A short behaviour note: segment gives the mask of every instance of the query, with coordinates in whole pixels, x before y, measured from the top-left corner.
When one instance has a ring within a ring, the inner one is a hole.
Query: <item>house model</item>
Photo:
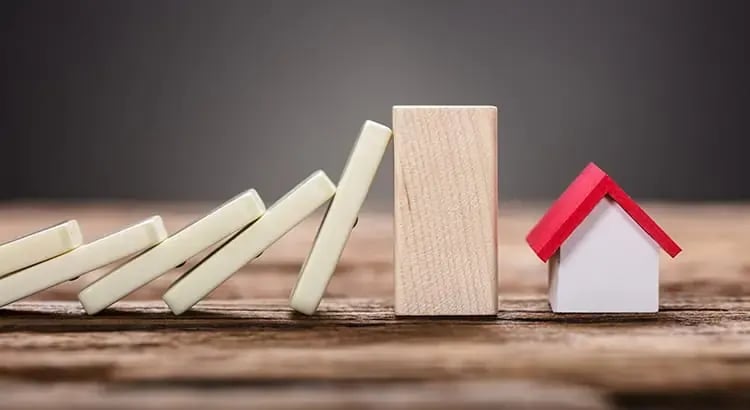
[[[632,198],[627,195],[607,174],[591,162],[562,194],[527,236],[527,242],[541,260],[548,263],[549,302],[553,312],[657,312],[659,303],[659,247],[673,258],[682,250]]]

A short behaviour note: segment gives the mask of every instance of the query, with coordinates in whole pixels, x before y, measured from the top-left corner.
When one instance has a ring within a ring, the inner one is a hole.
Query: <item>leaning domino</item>
[[[216,288],[244,265],[257,256],[333,196],[336,188],[323,171],[317,171],[299,184],[270,207],[267,212],[254,223],[239,233],[201,261],[173,284],[164,295],[163,299],[175,314],[181,314],[189,309]]]
[[[97,313],[163,274],[191,257],[251,223],[264,213],[266,207],[254,189],[239,195],[216,209],[206,216],[179,231],[159,244],[99,279],[81,291],[78,297],[87,313],[92,314]]]
[[[28,267],[68,252],[81,245],[83,240],[78,223],[73,219],[24,236],[0,245],[0,278],[11,273]]]
[[[314,313],[318,306],[342,253],[363,202],[368,192],[391,137],[391,130],[385,126],[371,121],[366,121],[361,130],[360,135],[348,159],[336,189],[336,193],[323,219],[311,250],[301,270],[290,297],[290,306],[295,310],[309,315]]]
[[[79,247],[62,255],[30,267],[0,279],[0,307],[54,286],[76,278],[81,275],[141,251],[157,244],[167,237],[167,232],[160,217],[155,216],[144,221],[102,238]]]

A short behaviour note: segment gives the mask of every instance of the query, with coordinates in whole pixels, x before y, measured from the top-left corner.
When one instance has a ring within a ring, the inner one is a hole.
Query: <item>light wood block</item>
[[[317,308],[338,262],[363,203],[391,138],[391,130],[386,126],[370,121],[365,121],[358,138],[344,168],[333,198],[321,224],[310,252],[301,270],[290,297],[290,307],[301,313],[313,314]]]
[[[83,241],[82,235],[77,221],[70,220],[24,236],[0,245],[0,278],[14,272],[20,270],[70,251],[81,245]]]
[[[324,172],[316,171],[271,206],[266,213],[255,222],[224,243],[171,285],[162,297],[174,314],[178,315],[185,312],[224,282],[235,272],[260,254],[332,197],[337,189]]]
[[[80,292],[78,297],[87,313],[95,314],[177,266],[198,253],[247,226],[261,216],[265,210],[265,205],[255,190],[251,189],[235,197],[207,215],[184,228],[159,244],[94,282]]]
[[[394,106],[393,111],[394,151],[395,293],[395,311],[397,315],[495,315],[497,311],[497,212],[498,205],[497,164],[497,109],[493,106]]]
[[[6,277],[0,279],[0,306],[3,306],[64,282],[75,279],[81,275],[129,256],[135,254],[159,243],[168,236],[162,220],[158,215],[102,238],[74,249],[59,256],[22,270]]]

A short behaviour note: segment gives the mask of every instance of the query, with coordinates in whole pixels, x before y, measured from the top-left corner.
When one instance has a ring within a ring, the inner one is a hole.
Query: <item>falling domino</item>
[[[254,223],[239,233],[201,261],[173,284],[164,295],[163,299],[174,313],[178,315],[186,311],[216,288],[244,265],[253,259],[327,201],[334,195],[336,188],[323,171],[317,171],[299,184],[270,207],[267,212]]]
[[[159,244],[94,282],[79,293],[78,297],[87,313],[95,314],[109,306],[205,249],[247,226],[263,214],[265,210],[264,204],[255,190],[249,190],[232,199],[202,218],[184,228]]]
[[[0,279],[0,306],[3,306],[64,282],[77,278],[81,275],[144,250],[159,243],[167,237],[167,232],[160,217],[155,216],[137,224],[77,248],[62,255],[22,270],[4,278]]]
[[[83,240],[78,223],[74,220],[70,220],[24,236],[0,245],[0,277],[4,276],[68,252],[80,246]]]
[[[322,222],[311,250],[301,270],[290,297],[290,306],[297,311],[310,315],[315,312],[338,262],[364,200],[368,192],[391,137],[391,130],[385,126],[371,121],[365,121],[357,141],[344,168],[334,196]]]

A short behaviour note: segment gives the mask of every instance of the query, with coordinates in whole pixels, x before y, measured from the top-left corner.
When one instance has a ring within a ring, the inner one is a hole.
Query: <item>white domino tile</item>
[[[102,277],[81,291],[78,296],[85,310],[90,314],[95,314],[182,263],[186,260],[253,222],[265,212],[265,206],[255,190],[249,190],[227,202],[207,215],[184,228],[154,247]]]
[[[271,206],[263,216],[206,257],[173,284],[162,297],[174,314],[180,314],[186,311],[216,288],[244,265],[253,259],[332,197],[336,188],[323,171],[317,171],[299,184]]]
[[[312,248],[301,270],[290,297],[290,306],[295,310],[309,315],[314,313],[318,306],[342,253],[363,202],[366,197],[383,156],[391,138],[391,130],[385,126],[368,120],[363,126],[358,139],[345,166],[337,187],[336,194],[332,200],[318,231]]]
[[[0,245],[0,277],[36,264],[70,251],[81,245],[83,240],[78,223],[74,219],[24,236]]]
[[[75,279],[81,275],[142,251],[159,243],[167,237],[167,232],[160,217],[155,216],[137,224],[87,244],[54,258],[22,270],[0,279],[0,306],[3,306],[64,282]]]

